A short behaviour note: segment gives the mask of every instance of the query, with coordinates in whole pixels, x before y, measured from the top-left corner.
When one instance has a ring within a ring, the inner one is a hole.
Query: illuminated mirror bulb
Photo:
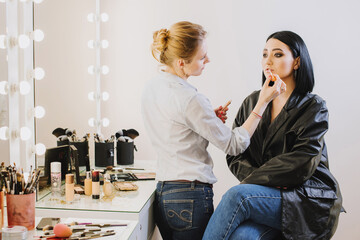
[[[1,81],[0,84],[0,94],[5,95],[7,95],[9,87],[8,82],[6,81]]]
[[[40,143],[39,143],[35,145],[35,153],[38,155],[42,155],[46,152],[46,148],[44,144]]]
[[[18,40],[19,47],[23,49],[28,47],[30,44],[30,38],[27,36],[23,34],[21,35],[19,35]]]
[[[103,127],[108,127],[109,125],[109,119],[108,118],[104,118],[103,117],[102,122]]]
[[[0,35],[0,48],[2,49],[6,49],[7,43],[7,39],[6,35]]]
[[[94,40],[89,40],[88,43],[88,47],[91,49],[93,49],[95,45],[94,44]]]
[[[29,93],[31,89],[30,84],[26,81],[21,81],[19,85],[19,90],[21,95],[25,95]]]
[[[101,43],[102,48],[106,49],[107,48],[109,47],[109,42],[106,40],[102,40]]]
[[[89,92],[88,95],[88,99],[92,101],[96,100],[95,99],[95,93],[93,92]]]
[[[107,92],[103,92],[102,95],[102,99],[103,101],[107,101],[109,98],[109,93]]]
[[[92,65],[88,67],[88,73],[92,75],[95,73],[95,69],[93,65]]]
[[[44,117],[45,113],[45,109],[41,106],[36,106],[34,109],[34,114],[35,118],[38,118],[39,119]]]
[[[20,130],[20,136],[21,140],[26,141],[30,139],[31,135],[31,130],[27,127],[22,127]]]
[[[3,127],[1,127],[0,130],[0,139],[3,140],[8,140],[9,136],[9,128],[5,126]]]
[[[92,23],[93,22],[94,22],[95,15],[93,14],[95,13],[90,13],[89,15],[88,13],[87,20]]]
[[[95,126],[95,122],[96,122],[94,118],[90,118],[88,121],[89,126],[94,127]]]
[[[101,21],[103,22],[107,22],[109,19],[109,15],[106,13],[102,13],[100,17],[101,17]]]
[[[36,42],[41,42],[44,38],[44,34],[42,30],[38,29],[37,29],[33,32],[32,37],[33,35],[33,40]]]
[[[34,69],[34,77],[36,80],[40,80],[44,78],[45,74],[45,72],[42,68],[38,67]]]
[[[102,68],[102,74],[106,75],[107,74],[109,73],[109,67],[107,65],[103,65]]]

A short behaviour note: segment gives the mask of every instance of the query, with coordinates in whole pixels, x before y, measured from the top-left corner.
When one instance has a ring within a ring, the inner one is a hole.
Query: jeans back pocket
[[[178,199],[176,200],[163,200],[164,208],[167,221],[170,227],[175,230],[180,231],[187,230],[191,228],[192,228],[193,210],[194,200],[184,199]]]

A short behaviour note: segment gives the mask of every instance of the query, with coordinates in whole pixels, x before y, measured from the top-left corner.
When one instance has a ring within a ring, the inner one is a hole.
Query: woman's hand
[[[272,76],[270,75],[269,75],[264,83],[262,88],[260,92],[259,99],[258,101],[267,105],[269,103],[275,98],[281,94],[282,93],[286,91],[286,85],[280,78],[277,74],[273,74],[274,79],[275,78],[274,84],[271,86],[269,86],[270,81],[272,81]]]
[[[222,108],[224,107],[220,106],[214,110],[215,113],[218,118],[224,123],[225,123],[227,118],[226,114],[227,114],[228,107]]]

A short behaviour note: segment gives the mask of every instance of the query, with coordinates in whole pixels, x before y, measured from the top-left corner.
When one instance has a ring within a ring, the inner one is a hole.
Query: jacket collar
[[[283,125],[289,118],[290,116],[289,111],[296,106],[301,98],[301,95],[297,93],[293,92],[292,93],[283,108],[279,114],[274,120],[271,124],[270,120],[271,122],[271,115],[272,101],[269,105],[265,113],[264,119],[269,127],[266,135],[264,141],[263,149],[263,153],[265,152],[267,148],[274,136]]]

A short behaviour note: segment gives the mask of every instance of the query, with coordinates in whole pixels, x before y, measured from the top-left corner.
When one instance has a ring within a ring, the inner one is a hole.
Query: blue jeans
[[[279,189],[265,186],[249,184],[241,184],[231,188],[225,193],[210,220],[204,234],[203,239],[209,239],[213,240],[220,239],[255,240],[274,239],[280,236],[281,232],[281,194]]]
[[[156,223],[164,240],[173,239],[202,239],[202,237],[208,222],[214,210],[213,203],[213,191],[211,186],[212,185],[194,182],[158,182],[156,191],[154,208],[155,220]]]

